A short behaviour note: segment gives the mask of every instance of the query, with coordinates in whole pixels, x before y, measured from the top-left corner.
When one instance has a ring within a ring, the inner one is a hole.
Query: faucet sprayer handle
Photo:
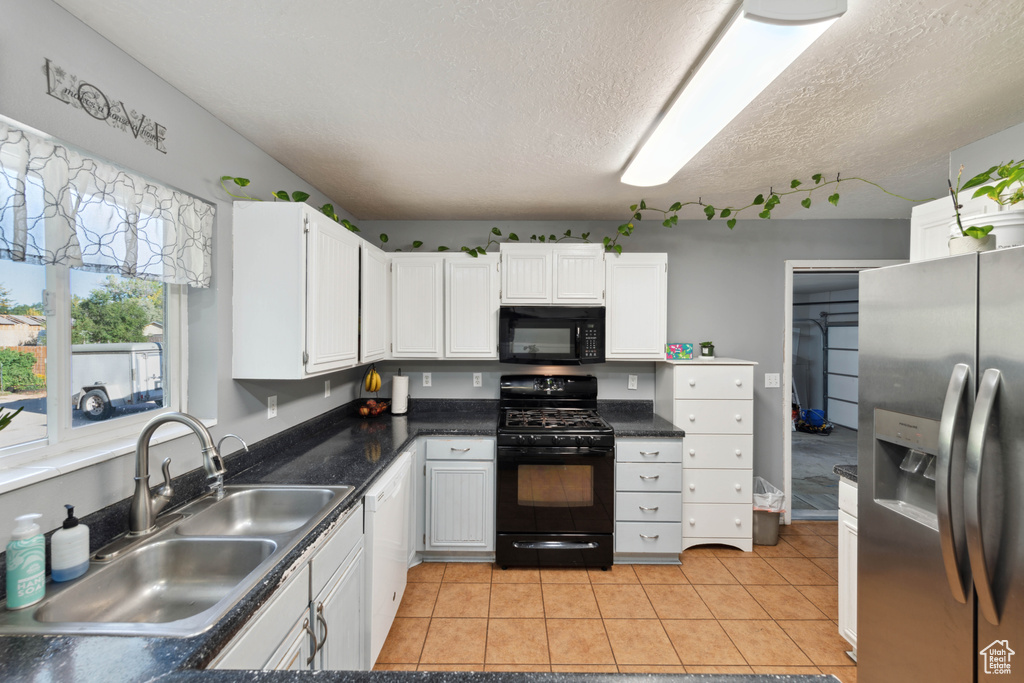
[[[155,506],[154,514],[164,507],[169,501],[173,494],[173,487],[171,481],[171,475],[170,470],[171,458],[169,457],[163,460],[161,468],[163,475],[164,483],[157,491],[156,500],[162,501]]]

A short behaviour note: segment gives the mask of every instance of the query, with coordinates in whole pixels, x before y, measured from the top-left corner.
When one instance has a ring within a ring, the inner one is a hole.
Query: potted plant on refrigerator
[[[997,242],[1002,248],[1024,244],[1024,211],[1009,208],[1024,201],[1024,160],[1011,162],[997,165],[973,177],[961,186],[962,165],[958,173],[958,182],[955,190],[949,180],[950,193],[955,207],[955,229],[951,225],[950,255],[996,249]],[[958,201],[958,192],[978,187],[971,198],[988,197],[998,204],[997,214],[982,213],[962,217],[960,211],[963,207]]]

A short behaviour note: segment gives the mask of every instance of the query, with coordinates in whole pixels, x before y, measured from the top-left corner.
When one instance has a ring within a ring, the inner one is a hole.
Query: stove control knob
[[[582,438],[581,436],[582,442],[581,446],[582,445],[588,446],[592,446],[594,441],[593,437],[589,436],[583,436]]]
[[[528,437],[530,445],[538,445],[541,443],[542,437],[538,435],[531,435]]]

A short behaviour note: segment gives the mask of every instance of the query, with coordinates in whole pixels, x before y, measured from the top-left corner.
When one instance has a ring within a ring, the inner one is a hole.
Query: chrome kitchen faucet
[[[154,496],[149,487],[149,451],[150,441],[155,431],[162,425],[169,422],[178,422],[192,429],[199,439],[202,450],[203,464],[209,479],[216,479],[222,487],[223,476],[226,472],[223,460],[218,451],[208,430],[199,420],[192,416],[177,411],[159,415],[148,422],[139,437],[136,449],[136,461],[135,490],[131,502],[128,536],[141,536],[149,534],[156,530],[155,520],[160,511],[169,503],[173,492],[170,473],[170,457],[164,460],[162,466],[164,483]]]

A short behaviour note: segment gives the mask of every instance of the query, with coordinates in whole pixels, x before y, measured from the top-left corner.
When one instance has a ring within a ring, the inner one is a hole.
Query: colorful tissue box
[[[675,344],[666,344],[666,360],[689,360],[693,358],[693,343],[679,343]]]

